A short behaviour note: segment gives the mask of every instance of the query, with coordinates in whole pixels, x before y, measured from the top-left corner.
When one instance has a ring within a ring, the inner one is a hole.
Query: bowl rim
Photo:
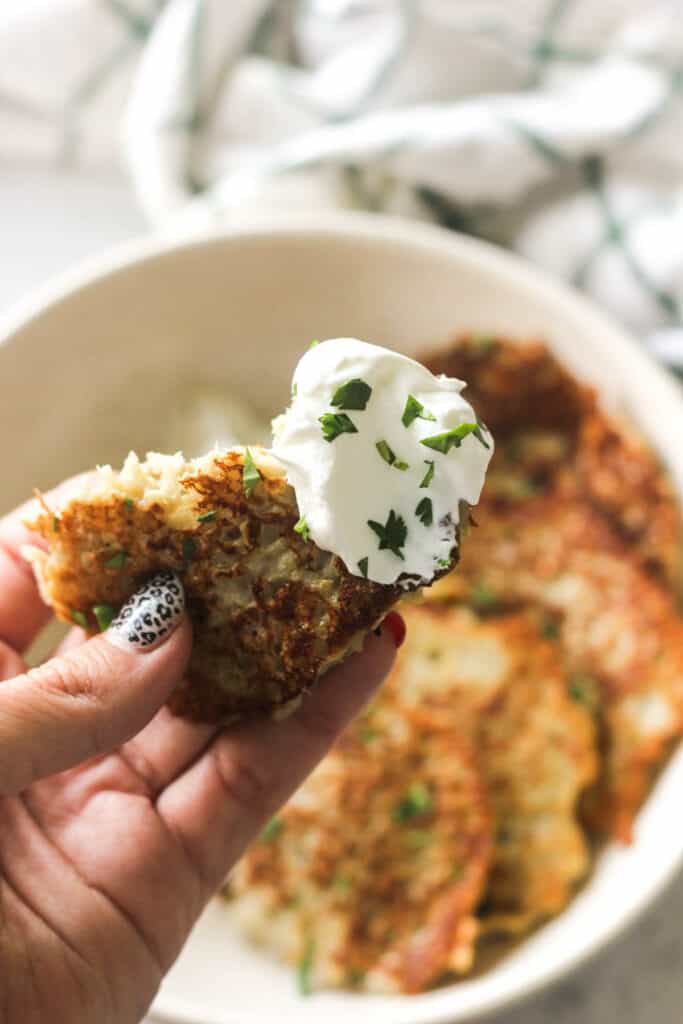
[[[593,332],[600,333],[646,378],[657,383],[683,410],[683,392],[669,373],[661,367],[633,335],[571,287],[496,245],[432,224],[380,214],[350,211],[270,213],[240,217],[228,224],[181,234],[156,234],[135,238],[110,248],[49,279],[46,284],[34,289],[0,314],[0,350],[50,310],[84,290],[104,284],[108,278],[133,267],[152,262],[170,253],[202,249],[222,241],[247,237],[251,239],[333,240],[389,242],[446,256],[457,252],[486,277],[504,277],[511,286],[530,292],[543,293],[547,302],[560,310],[567,309]],[[625,932],[665,889],[683,863],[683,848],[679,849],[656,877],[646,879],[636,895],[632,895],[623,911],[590,933],[581,949],[573,949],[566,958],[524,979],[517,992],[492,992],[460,1019],[472,1020],[514,1006],[574,971]],[[454,1019],[446,988],[433,993],[430,1006],[410,1000],[416,1012],[395,1016],[396,1024],[419,1020],[422,1024],[447,1024]],[[196,1009],[174,997],[172,1007],[162,996],[149,1011],[162,1019],[197,1022]],[[240,1021],[262,1019],[249,1011],[240,1013]],[[227,1011],[226,1022],[235,1020]]]

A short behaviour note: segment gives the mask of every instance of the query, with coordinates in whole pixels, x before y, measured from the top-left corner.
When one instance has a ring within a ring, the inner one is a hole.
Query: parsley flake
[[[94,605],[92,610],[97,622],[100,631],[103,632],[109,627],[115,616],[115,610],[111,605],[104,603],[102,604]]]
[[[454,447],[459,448],[466,437],[473,434],[487,449],[491,447],[482,434],[482,424],[476,423],[464,423],[440,434],[421,439],[420,443],[436,451],[446,454]]]
[[[569,687],[569,695],[571,699],[578,703],[584,704],[590,712],[595,712],[599,704],[600,696],[599,683],[594,677],[584,674],[576,674],[571,677]]]
[[[125,504],[127,509],[130,510],[133,508],[135,503],[133,498],[129,497],[128,496],[125,500]]]
[[[368,578],[368,570],[369,560],[367,556],[358,561],[357,566],[360,571],[362,576],[366,579]]]
[[[393,812],[394,821],[405,822],[423,814],[429,813],[433,808],[433,798],[430,790],[423,782],[416,782],[411,785],[403,796],[395,806]]]
[[[306,519],[302,516],[294,526],[294,531],[300,535],[304,541],[308,541],[310,536],[310,531]]]
[[[364,411],[372,394],[372,388],[364,381],[358,378],[354,378],[337,388],[331,400],[331,404],[340,409]]]
[[[303,952],[298,964],[297,971],[298,988],[301,995],[306,996],[310,995],[312,990],[312,971],[313,965],[314,943],[313,939],[309,937],[306,941]]]
[[[82,628],[87,629],[88,627],[88,623],[87,618],[85,614],[79,610],[71,610],[71,616],[74,622]]]
[[[54,533],[60,532],[59,531],[59,524],[60,522],[58,516],[55,515],[53,518],[53,522],[52,527]]]
[[[419,486],[421,488],[428,488],[433,480],[435,472],[435,461],[425,460],[424,461],[428,468]]]
[[[124,550],[117,552],[108,559],[105,563],[105,568],[116,570],[120,570],[124,568],[129,554]]]
[[[368,525],[379,539],[379,550],[389,550],[402,560],[404,560],[402,549],[406,543],[407,535],[407,527],[403,518],[392,509],[389,514],[385,525],[375,521],[369,520]]]
[[[211,510],[204,513],[198,517],[197,521],[200,523],[209,522],[216,518],[216,510]]]
[[[321,423],[323,436],[326,441],[331,442],[344,433],[359,433],[353,422],[346,413],[326,413],[319,417],[319,422]]]
[[[430,421],[435,421],[436,417],[430,412],[411,394],[409,393],[402,416],[402,423],[407,429],[417,418]]]
[[[385,440],[377,441],[375,446],[382,459],[394,468],[403,471],[407,470],[410,466],[405,462],[397,459],[395,454],[391,448]]]
[[[425,497],[420,500],[415,510],[415,514],[427,528],[433,524],[433,508],[431,499],[429,497]]]
[[[309,346],[309,351],[320,345],[320,341],[317,339],[313,339],[315,340],[312,340]]]
[[[266,824],[261,831],[258,838],[263,842],[269,842],[276,838],[284,827],[281,819],[274,815]]]
[[[242,479],[245,496],[249,499],[256,485],[262,477],[255,464],[249,448],[247,447],[245,450]]]

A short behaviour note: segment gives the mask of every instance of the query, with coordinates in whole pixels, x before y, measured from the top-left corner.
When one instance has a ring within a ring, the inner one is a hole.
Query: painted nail
[[[112,622],[107,633],[108,639],[122,646],[145,652],[158,648],[171,634],[179,624],[185,608],[184,590],[180,579],[177,574],[171,571],[162,571],[155,574],[129,599]]]
[[[382,622],[382,630],[386,629],[390,632],[396,648],[400,648],[404,641],[406,636],[406,625],[402,616],[396,611],[391,611]]]

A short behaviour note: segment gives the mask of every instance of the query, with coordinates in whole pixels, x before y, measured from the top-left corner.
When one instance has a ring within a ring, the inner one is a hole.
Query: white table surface
[[[46,172],[0,165],[0,311],[53,275],[115,243],[145,232],[144,221],[123,180],[114,176],[95,177],[66,172]],[[567,980],[513,1010],[488,1018],[491,1024],[683,1024],[683,878],[682,874],[652,909],[617,943]]]

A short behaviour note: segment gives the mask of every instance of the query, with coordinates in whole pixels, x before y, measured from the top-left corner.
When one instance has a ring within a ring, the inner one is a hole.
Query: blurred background
[[[579,287],[628,326],[674,372],[683,373],[683,196],[683,4],[675,0],[277,0],[2,0],[0,18],[0,316],[29,290],[111,244],[145,233],[181,234],[283,209],[359,208],[425,219],[507,246]],[[575,1021],[679,1023],[683,987],[683,880],[678,883],[632,933],[569,981],[504,1018],[510,1024]]]

